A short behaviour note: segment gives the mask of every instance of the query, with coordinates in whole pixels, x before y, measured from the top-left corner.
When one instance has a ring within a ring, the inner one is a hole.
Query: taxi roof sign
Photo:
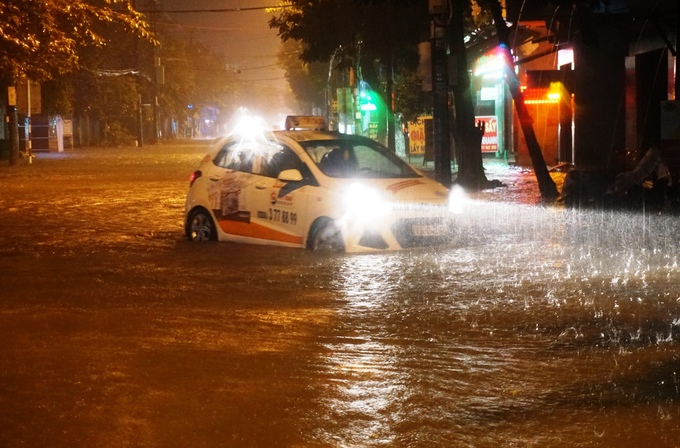
[[[285,130],[326,130],[326,123],[324,117],[320,116],[305,116],[291,115],[286,117],[285,126]]]

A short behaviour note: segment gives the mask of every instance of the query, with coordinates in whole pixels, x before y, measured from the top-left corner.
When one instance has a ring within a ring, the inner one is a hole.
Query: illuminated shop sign
[[[485,132],[482,140],[481,149],[482,153],[496,153],[498,150],[498,121],[497,116],[493,115],[493,116],[476,116],[476,122],[482,121],[485,126]]]

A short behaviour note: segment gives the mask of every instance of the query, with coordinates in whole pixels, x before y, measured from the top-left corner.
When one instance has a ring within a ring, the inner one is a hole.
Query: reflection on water
[[[320,362],[329,375],[321,402],[324,413],[310,438],[339,446],[566,446],[631,446],[639,446],[653,440],[660,446],[673,446],[680,437],[679,382],[680,358],[676,353],[680,335],[680,269],[678,265],[678,221],[669,217],[638,214],[586,212],[504,204],[478,203],[458,220],[459,230],[455,246],[436,250],[350,256],[332,260],[337,273],[332,287],[343,300],[338,309],[336,339],[323,345],[327,354]]]
[[[192,245],[182,239],[182,215],[187,179],[204,152],[147,148],[143,151],[108,150],[66,160],[44,160],[4,175],[0,225],[6,237],[0,250],[7,281],[18,293],[3,302],[7,308],[53,307],[107,323],[116,335],[88,333],[95,355],[83,351],[85,360],[152,340],[157,341],[142,354],[161,375],[149,375],[134,363],[127,371],[133,379],[164,400],[157,408],[135,399],[154,433],[173,437],[194,431],[196,443],[187,446],[229,446],[239,440],[246,446],[307,446],[368,447],[529,447],[677,447],[680,440],[680,250],[680,220],[673,216],[645,213],[600,212],[471,200],[456,217],[455,239],[449,247],[378,254],[325,256],[289,249],[222,244]],[[80,422],[64,427],[68,418],[108,410],[122,395],[114,391],[111,399],[53,417],[57,439]],[[156,393],[167,376],[169,386],[216,398],[211,408],[207,400],[192,409],[184,399]],[[119,307],[137,317],[135,332],[120,323]],[[223,431],[244,437],[210,444],[208,435]],[[127,420],[133,414],[127,406],[102,421]],[[276,422],[288,434],[261,435]],[[28,332],[22,332],[30,348],[44,345]],[[9,379],[12,373],[27,367],[7,361]],[[175,348],[180,357],[169,357],[158,346]],[[53,337],[70,350],[72,339]],[[197,382],[195,374],[211,378],[210,383]],[[99,383],[83,382],[83,388],[96,389]],[[125,369],[124,360],[116,358],[116,369]],[[25,420],[26,434],[36,429]],[[31,392],[31,376],[23,379]],[[100,368],[110,374],[109,363]]]

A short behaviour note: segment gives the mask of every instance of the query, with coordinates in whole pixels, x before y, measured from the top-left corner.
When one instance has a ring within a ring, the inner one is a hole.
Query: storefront
[[[475,114],[476,122],[482,122],[485,126],[485,133],[482,139],[482,153],[501,158],[507,158],[510,126],[508,126],[509,106],[511,104],[504,76],[505,65],[504,58],[493,49],[479,59],[473,72],[474,78],[476,99],[475,104]]]
[[[494,47],[478,58],[473,71],[476,121],[485,123],[485,134],[482,141],[482,153],[507,160],[512,156],[516,165],[531,166],[526,142],[514,108],[513,99],[507,86],[506,75],[513,69],[520,82],[522,95],[532,120],[532,126],[547,166],[573,161],[573,98],[571,85],[573,58],[573,52],[568,49],[557,50],[545,40],[535,45],[533,37],[528,37],[525,43],[513,49],[514,67],[507,67],[507,62],[503,54]],[[523,32],[528,36],[545,36],[544,24],[523,24]]]

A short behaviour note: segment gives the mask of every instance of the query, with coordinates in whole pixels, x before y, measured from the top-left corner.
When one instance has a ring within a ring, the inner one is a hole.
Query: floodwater
[[[182,213],[188,178],[207,148],[197,144],[118,149],[75,149],[62,154],[42,154],[32,163],[0,170],[0,446],[61,447],[567,447],[680,447],[680,223],[676,217],[655,213],[577,211],[537,205],[531,173],[506,167],[487,176],[509,182],[508,188],[484,192],[468,200],[457,220],[457,235],[452,245],[435,249],[359,255],[320,255],[302,250],[228,244],[191,244],[182,237]]]

